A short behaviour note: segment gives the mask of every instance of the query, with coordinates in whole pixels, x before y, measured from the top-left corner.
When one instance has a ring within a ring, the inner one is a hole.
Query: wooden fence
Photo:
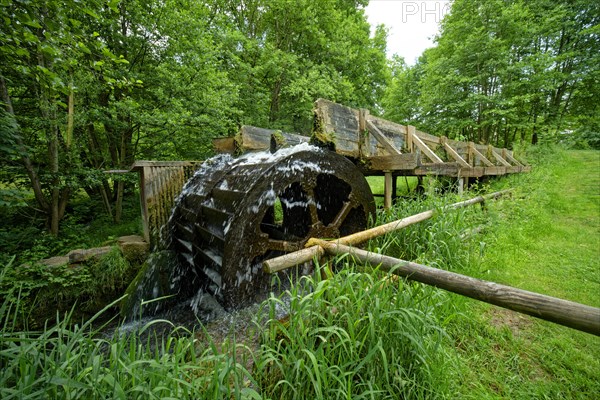
[[[144,238],[150,244],[151,248],[156,248],[160,241],[161,228],[166,224],[170,216],[176,198],[181,192],[184,185],[198,167],[201,162],[193,161],[136,161],[130,170],[139,172],[140,180],[140,197]]]

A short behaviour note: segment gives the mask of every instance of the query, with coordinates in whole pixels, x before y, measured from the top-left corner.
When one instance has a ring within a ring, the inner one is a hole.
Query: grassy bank
[[[482,258],[469,266],[466,272],[473,276],[598,307],[600,306],[600,153],[596,151],[556,151],[551,153],[538,154],[534,160],[536,167],[531,174],[515,176],[493,183],[493,188],[514,187],[515,193],[512,200],[505,200],[490,205],[488,212],[492,228],[479,240],[484,250]],[[600,392],[600,338],[546,322],[473,301],[466,301],[465,318],[450,330],[456,345],[457,361],[464,377],[455,389],[461,398],[556,398],[595,398]]]
[[[160,339],[158,349],[136,335],[101,340],[88,326],[69,328],[66,323],[47,328],[44,332],[16,332],[10,328],[12,311],[0,306],[3,333],[0,337],[0,398],[203,398],[296,399],[319,398],[388,399],[473,398],[594,398],[600,390],[600,340],[593,336],[520,315],[416,283],[408,282],[362,267],[346,256],[329,262],[338,272],[328,276],[304,277],[281,297],[273,297],[263,304],[250,332],[239,332],[215,344],[201,327],[199,334],[179,331]],[[397,233],[373,241],[368,246],[372,250],[489,280],[596,306],[600,305],[599,223],[600,152],[567,152],[547,149],[531,155],[534,168],[532,173],[494,181],[488,191],[509,187],[516,189],[512,198],[488,203],[485,212],[478,206],[445,213]],[[457,201],[456,195],[438,196],[434,190],[420,199],[401,200],[393,210],[379,214],[380,223]],[[483,234],[468,235],[472,228],[484,226]],[[282,309],[289,317],[278,319]]]

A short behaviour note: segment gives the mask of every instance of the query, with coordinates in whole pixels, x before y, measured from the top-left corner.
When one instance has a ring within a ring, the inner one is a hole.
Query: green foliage
[[[454,1],[451,11],[444,19],[434,47],[425,51],[415,66],[409,67],[399,60],[392,63],[393,77],[383,99],[386,117],[401,123],[413,123],[428,132],[453,138],[510,147],[516,142],[559,141],[565,131],[576,129],[593,132],[593,122],[598,110],[597,98],[600,88],[598,61],[599,47],[599,7],[597,2],[586,0],[570,2],[485,0],[487,1]]]
[[[445,302],[444,295],[418,285],[406,284],[388,275],[354,272],[354,263],[348,256],[333,262],[342,270],[326,281],[305,277],[289,292],[281,298],[272,298],[263,305],[270,318],[266,324],[261,324],[262,342],[255,365],[255,371],[261,394],[267,398],[303,399],[308,398],[430,398],[441,397],[448,382],[444,382],[444,358],[439,344],[444,335],[434,310]],[[290,317],[279,321],[275,315],[283,309]]]
[[[141,340],[142,334],[165,321],[159,320],[127,333],[131,326],[122,327],[121,334],[107,339],[89,327],[93,320],[79,327],[65,318],[37,332],[18,330],[23,299],[0,303],[0,319],[3,323],[0,338],[0,395],[4,398],[207,398],[474,398],[591,398],[598,392],[599,346],[595,337],[484,304],[359,266],[346,254],[318,268],[316,277],[304,277],[280,297],[273,296],[262,305],[251,333],[245,335],[238,330],[226,340],[212,339],[207,330],[198,335],[179,328],[164,336]],[[429,221],[369,243],[369,249],[482,278],[598,306],[598,173],[598,152],[567,152],[557,146],[532,146],[527,153],[534,172],[496,180],[487,191],[513,187],[513,197],[488,202],[484,213],[479,207],[442,212]],[[440,186],[430,181],[425,195],[397,205],[392,211],[379,213],[380,223],[432,208],[438,209],[456,200],[453,195],[439,196]],[[90,277],[108,289],[118,282],[102,279],[103,270],[122,271],[124,265],[113,253],[106,260],[90,268]],[[482,234],[462,235],[482,223],[487,224]],[[13,267],[8,264],[0,275],[2,285]],[[289,317],[279,319],[283,310]],[[337,270],[330,276],[329,267]]]
[[[467,270],[469,275],[597,307],[600,303],[598,292],[600,277],[598,228],[600,224],[598,190],[600,178],[597,172],[600,165],[598,151],[566,151],[558,146],[534,146],[529,153],[529,158],[535,167],[531,173],[512,177],[493,183],[493,188],[513,187],[513,197],[488,204],[488,217],[493,226],[479,239],[484,247],[483,255]],[[600,389],[597,377],[600,366],[600,341],[597,337],[547,322],[523,316],[480,303],[471,302],[465,311],[466,317],[453,327],[449,327],[448,332],[460,344],[457,348],[458,364],[463,366],[464,382],[456,385],[457,397],[468,398],[503,397],[519,399],[532,398],[592,398]]]
[[[41,333],[32,331],[12,332],[5,323],[0,342],[0,366],[0,396],[4,399],[16,398],[25,399],[96,399],[105,398],[128,399],[197,399],[201,393],[215,399],[244,398],[262,398],[246,385],[251,382],[249,372],[233,358],[218,351],[215,344],[199,352],[190,336],[194,333],[180,328],[158,341],[155,348],[151,342],[140,339],[140,335],[162,321],[150,322],[131,334],[105,339],[90,325],[113,305],[109,306],[81,326],[73,325],[69,313],[52,327],[46,327]],[[0,315],[1,319],[6,320],[7,315]]]
[[[22,326],[33,328],[41,326],[46,319],[56,313],[64,313],[72,309],[74,304],[78,304],[75,314],[78,318],[92,315],[105,305],[120,295],[135,275],[137,267],[129,264],[123,257],[119,249],[115,247],[111,252],[98,259],[76,266],[65,265],[49,267],[41,264],[24,265],[16,266],[11,260],[2,271],[2,280],[0,280],[0,300],[17,310],[21,319],[17,322]]]
[[[97,199],[91,199],[85,195],[75,197],[71,205],[66,211],[62,226],[62,234],[57,238],[48,233],[45,228],[45,219],[40,214],[30,207],[31,201],[27,192],[26,206],[16,207],[14,203],[6,207],[0,206],[0,214],[5,223],[0,228],[0,263],[5,262],[12,256],[16,256],[15,263],[19,264],[36,262],[42,259],[66,254],[70,250],[103,246],[108,241],[113,240],[121,236],[141,233],[141,220],[137,193],[133,192],[127,194],[123,202],[123,223],[115,224],[112,218],[101,211],[101,205]]]
[[[297,2],[253,0],[240,5],[238,1],[214,0],[204,3],[188,0],[138,0],[125,2],[79,1],[58,2],[49,0],[38,2],[11,0],[1,5],[0,53],[4,62],[0,66],[0,85],[3,107],[0,117],[0,154],[8,156],[0,161],[0,171],[19,170],[17,182],[10,173],[2,173],[0,183],[33,190],[36,206],[48,220],[47,227],[56,237],[66,204],[81,189],[101,201],[103,211],[117,223],[122,221],[121,202],[124,190],[133,185],[101,172],[110,169],[128,169],[135,159],[183,159],[200,160],[212,155],[211,138],[234,134],[241,124],[308,133],[311,127],[313,101],[324,96],[350,105],[376,108],[388,76],[385,56],[386,32],[381,26],[372,37],[363,9],[366,2],[303,0]]]

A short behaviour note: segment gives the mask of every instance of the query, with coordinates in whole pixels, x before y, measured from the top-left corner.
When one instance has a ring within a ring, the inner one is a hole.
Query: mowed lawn
[[[492,189],[515,187],[513,198],[488,204],[492,227],[480,238],[481,259],[462,272],[484,279],[593,306],[600,307],[600,151],[563,151],[559,150],[550,156],[541,157],[532,173],[514,176],[492,183]],[[456,393],[460,398],[555,399],[573,398],[590,399],[600,398],[600,338],[592,335],[474,301],[466,300],[465,313],[452,332],[457,363]]]

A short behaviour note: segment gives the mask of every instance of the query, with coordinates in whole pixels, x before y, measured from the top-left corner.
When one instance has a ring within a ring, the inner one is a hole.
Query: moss
[[[327,132],[324,126],[325,125],[323,119],[318,110],[315,110],[314,115],[313,130],[311,135],[310,144],[320,147],[326,148],[332,151],[335,151],[335,132]]]
[[[120,312],[123,317],[133,317],[140,314],[140,308],[142,303],[155,298],[172,295],[171,282],[170,278],[173,274],[173,270],[177,265],[177,258],[175,252],[165,250],[152,253],[148,259],[139,270],[125,291],[126,296],[121,303]]]

